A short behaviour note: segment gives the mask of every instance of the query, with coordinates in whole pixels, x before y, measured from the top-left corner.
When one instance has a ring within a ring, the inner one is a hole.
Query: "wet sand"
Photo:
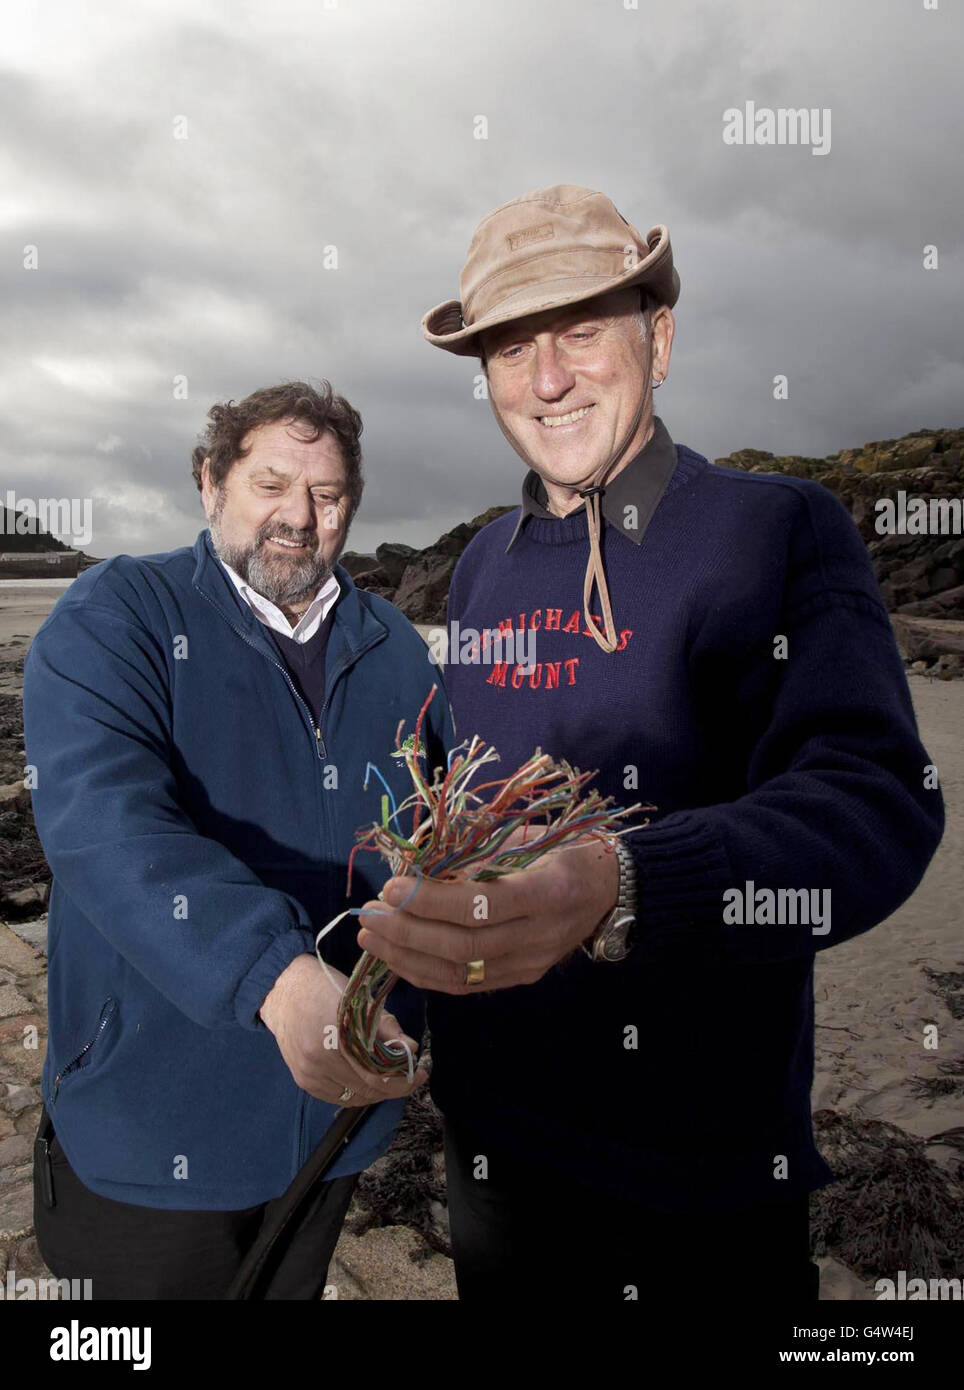
[[[62,581],[54,580],[45,582],[13,581],[0,581],[0,645],[18,641],[29,642],[57,600],[69,585]]]

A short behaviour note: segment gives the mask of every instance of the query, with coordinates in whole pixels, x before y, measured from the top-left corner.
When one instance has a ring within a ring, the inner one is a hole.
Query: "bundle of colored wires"
[[[583,772],[538,750],[508,779],[473,783],[482,768],[499,760],[497,751],[476,736],[450,751],[444,775],[440,767],[430,781],[423,771],[422,725],[437,688],[433,686],[417,718],[414,735],[401,742],[402,721],[396,733],[396,759],[404,760],[412,780],[414,791],[398,805],[382,775],[369,762],[365,782],[372,771],[384,785],[381,821],[360,832],[349,860],[348,893],[357,852],[379,852],[395,876],[413,876],[413,896],[421,878],[488,880],[528,867],[547,853],[590,838],[611,840],[622,818],[649,807],[638,805],[622,810],[593,790],[583,791],[596,772]],[[396,1046],[375,1036],[384,1004],[398,977],[385,962],[364,951],[345,988],[338,1015],[338,1046],[364,1067],[380,1075],[414,1074],[414,1057],[401,1039]],[[319,934],[318,943],[347,913],[342,913]],[[507,844],[517,830],[524,834]]]

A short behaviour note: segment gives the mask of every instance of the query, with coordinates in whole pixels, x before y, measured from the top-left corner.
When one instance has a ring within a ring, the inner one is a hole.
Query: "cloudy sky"
[[[475,224],[488,210],[530,189],[568,182],[603,190],[639,229],[668,224],[682,284],[672,370],[656,401],[672,436],[712,458],[744,446],[815,455],[920,428],[964,425],[962,345],[961,9],[949,0],[757,0],[231,0],[17,0],[5,7],[0,55],[0,496],[93,498],[93,554],[144,553],[192,542],[203,523],[188,458],[210,404],[286,378],[328,378],[363,412],[367,491],[349,545],[363,550],[386,538],[424,545],[457,521],[517,497],[522,468],[473,390],[474,359],[457,359],[422,342],[419,319],[430,306],[457,293],[458,273]],[[723,112],[750,100],[758,107],[830,109],[830,147],[726,145]],[[772,400],[775,374],[788,374],[789,400]],[[924,269],[924,247],[937,246],[938,269]],[[323,268],[326,246],[337,247],[337,269]],[[175,398],[175,378],[187,379],[187,399]]]

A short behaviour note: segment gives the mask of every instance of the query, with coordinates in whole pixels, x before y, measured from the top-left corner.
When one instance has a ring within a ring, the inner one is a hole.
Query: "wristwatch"
[[[637,906],[635,861],[631,852],[620,837],[614,842],[619,868],[619,878],[617,903],[597,927],[591,938],[582,943],[582,948],[593,961],[615,962],[625,959],[632,947],[631,930],[635,926]]]

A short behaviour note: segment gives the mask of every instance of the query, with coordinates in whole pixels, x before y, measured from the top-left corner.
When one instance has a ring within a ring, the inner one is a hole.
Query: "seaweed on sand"
[[[964,1258],[964,1164],[952,1175],[926,1155],[928,1147],[940,1142],[964,1150],[964,1128],[953,1129],[922,1139],[886,1122],[823,1109],[813,1114],[817,1144],[839,1181],[811,1195],[811,1221],[815,1255],[832,1254],[866,1281],[893,1276],[901,1268],[914,1277],[960,1276]]]
[[[49,882],[50,874],[35,828],[29,796],[0,804],[0,883],[2,887],[0,898],[0,918],[15,920],[24,916],[37,914],[38,908],[33,904],[20,911],[12,903],[4,900],[19,890]],[[22,706],[19,694],[0,691],[0,785],[22,781],[24,774],[24,760]]]
[[[423,1239],[422,1259],[427,1258],[434,1250],[450,1257],[452,1252],[444,1225],[438,1214],[446,1199],[444,1179],[438,1175],[442,1163],[436,1161],[443,1151],[442,1117],[428,1096],[417,1092],[409,1100],[391,1149],[362,1176],[356,1190],[356,1206],[360,1209],[351,1221],[352,1232],[360,1236],[373,1227],[403,1225],[416,1231]]]
[[[923,972],[930,982],[930,986],[942,1001],[955,1019],[964,1019],[964,972],[946,971],[938,971],[924,965]]]
[[[936,1100],[945,1097],[964,1097],[964,1053],[944,1061],[939,1062],[937,1068],[939,1074],[928,1078],[918,1077],[911,1078],[911,1085],[916,1096],[921,1099]]]

